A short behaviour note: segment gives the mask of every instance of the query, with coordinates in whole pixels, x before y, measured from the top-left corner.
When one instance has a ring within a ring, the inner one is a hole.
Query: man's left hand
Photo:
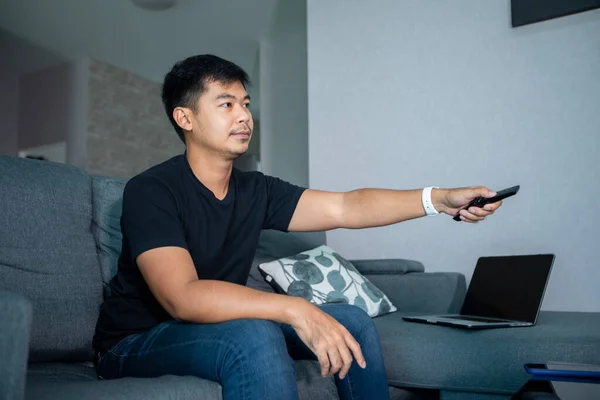
[[[488,204],[482,208],[476,207],[465,208],[472,200],[480,196],[487,198],[493,197],[496,193],[488,188],[481,186],[473,186],[468,188],[446,189],[439,189],[439,193],[432,193],[432,201],[436,194],[439,195],[439,203],[434,201],[435,206],[439,211],[454,217],[458,212],[462,221],[466,222],[475,223],[494,213],[502,204],[502,201]]]

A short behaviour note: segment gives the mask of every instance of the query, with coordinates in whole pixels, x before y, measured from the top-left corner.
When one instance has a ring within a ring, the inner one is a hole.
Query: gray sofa
[[[123,180],[92,176],[75,167],[0,155],[0,399],[221,399],[219,384],[193,377],[167,376],[150,379],[129,378],[107,381],[98,381],[93,368],[91,342],[99,307],[106,292],[106,285],[115,272],[121,237],[119,226]],[[528,379],[522,368],[524,362],[556,360],[584,362],[600,364],[600,317],[594,313],[542,313],[536,327],[469,332],[450,328],[403,322],[403,314],[453,312],[459,310],[465,291],[465,277],[457,273],[427,273],[420,262],[396,259],[353,261],[356,267],[388,295],[399,311],[374,319],[380,335],[392,399],[506,399]],[[324,243],[324,234],[288,234],[266,231],[262,234],[248,286],[271,291],[256,269],[258,263],[293,254]],[[333,379],[320,377],[317,362],[297,361],[296,372],[301,399],[337,399]]]

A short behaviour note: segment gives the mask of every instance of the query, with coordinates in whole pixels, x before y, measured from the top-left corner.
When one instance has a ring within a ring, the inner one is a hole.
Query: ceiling
[[[151,11],[140,9],[128,0],[0,0],[0,28],[68,58],[87,56],[107,62],[136,73],[157,82],[161,82],[165,74],[176,61],[195,54],[212,53],[235,62],[245,69],[255,81],[258,77],[258,41],[267,36],[272,26],[278,0],[178,0],[173,8],[163,11]]]

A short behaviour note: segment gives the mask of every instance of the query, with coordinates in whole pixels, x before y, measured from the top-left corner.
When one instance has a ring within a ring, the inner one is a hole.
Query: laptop
[[[538,254],[536,255],[524,255],[481,257],[478,260],[459,315],[402,316],[405,321],[435,324],[470,329],[479,329],[509,327],[521,327],[532,326],[536,324],[553,263],[555,258],[554,254]]]

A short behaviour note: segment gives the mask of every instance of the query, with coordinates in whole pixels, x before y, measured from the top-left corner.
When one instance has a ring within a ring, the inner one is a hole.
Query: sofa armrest
[[[403,314],[457,313],[459,312],[466,293],[466,282],[464,274],[453,272],[438,272],[432,273],[416,272],[399,275],[365,275],[368,279],[387,295],[391,302],[397,307],[399,312]]]
[[[30,301],[15,293],[0,290],[0,399],[24,399],[26,369],[28,360],[29,343],[32,315],[32,307]]]
[[[379,275],[402,274],[413,272],[424,272],[424,265],[418,261],[402,259],[368,259],[364,260],[349,260],[362,275]]]

